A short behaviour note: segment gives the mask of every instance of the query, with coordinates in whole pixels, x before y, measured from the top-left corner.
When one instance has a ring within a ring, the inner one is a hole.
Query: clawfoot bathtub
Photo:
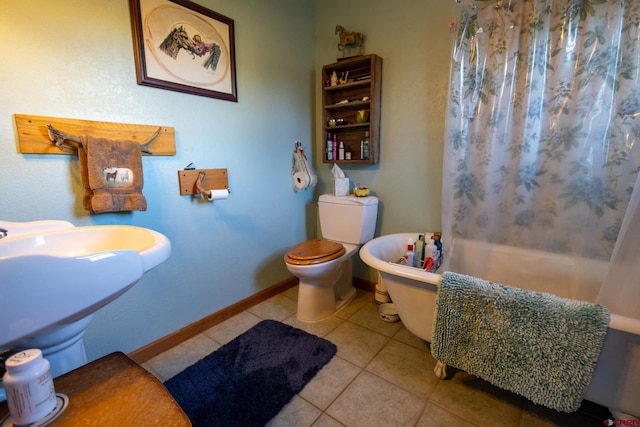
[[[455,256],[473,260],[477,254],[483,254],[482,259],[463,273],[493,281],[536,291],[552,293],[564,298],[571,298],[594,302],[607,269],[607,263],[525,249],[461,240],[455,242]],[[431,342],[431,338],[437,292],[440,275],[393,263],[403,255],[407,238],[416,238],[420,232],[392,234],[375,238],[364,245],[360,251],[361,260],[378,271],[405,327],[421,339]],[[629,415],[640,417],[640,320],[628,317],[621,313],[611,313],[609,328],[592,380],[585,394],[585,399],[610,408],[614,414]],[[440,272],[450,269],[455,272],[455,262],[448,261],[445,247],[445,262]],[[441,379],[446,375],[445,366],[439,363],[436,367],[436,373]],[[580,287],[576,286],[576,274],[580,279]],[[509,262],[499,262],[500,258]]]

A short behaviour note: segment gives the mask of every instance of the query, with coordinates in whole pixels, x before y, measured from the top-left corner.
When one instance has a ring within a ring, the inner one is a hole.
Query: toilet
[[[352,284],[352,256],[358,252],[360,246],[373,238],[377,217],[378,200],[375,196],[362,197],[325,194],[320,196],[318,203],[319,210],[320,226],[323,238],[310,240],[300,243],[289,250],[284,258],[288,270],[299,279],[297,318],[304,322],[315,322],[323,320],[343,308],[355,295],[356,291]]]

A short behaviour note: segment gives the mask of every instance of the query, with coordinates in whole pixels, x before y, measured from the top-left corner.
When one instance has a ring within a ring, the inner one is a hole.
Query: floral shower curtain
[[[640,0],[519,0],[488,2],[464,0],[453,46],[445,141],[443,181],[443,236],[445,244],[455,245],[455,237],[528,248],[606,261],[610,259],[640,167]]]
[[[604,305],[612,312],[635,318],[640,320],[640,174],[639,174],[620,230],[619,237],[616,242],[607,273],[602,283],[596,302]]]

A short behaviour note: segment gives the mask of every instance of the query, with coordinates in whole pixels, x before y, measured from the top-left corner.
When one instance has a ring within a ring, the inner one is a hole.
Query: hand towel
[[[125,140],[113,140],[88,136],[82,136],[78,151],[82,184],[85,189],[83,196],[83,207],[96,213],[131,211],[135,210],[144,211],[147,207],[146,199],[142,193],[143,183],[142,157],[140,150],[140,146],[137,142]]]

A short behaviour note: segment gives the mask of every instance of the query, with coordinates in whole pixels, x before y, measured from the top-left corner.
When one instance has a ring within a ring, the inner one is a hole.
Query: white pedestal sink
[[[67,221],[40,221],[20,223],[0,221],[0,228],[7,230],[7,236],[0,239],[0,351],[12,349],[39,348],[51,364],[52,373],[55,378],[87,362],[82,337],[95,311],[112,301],[136,284],[143,274],[161,263],[169,257],[171,250],[170,242],[165,236],[155,231],[135,226],[115,225],[77,227]]]

